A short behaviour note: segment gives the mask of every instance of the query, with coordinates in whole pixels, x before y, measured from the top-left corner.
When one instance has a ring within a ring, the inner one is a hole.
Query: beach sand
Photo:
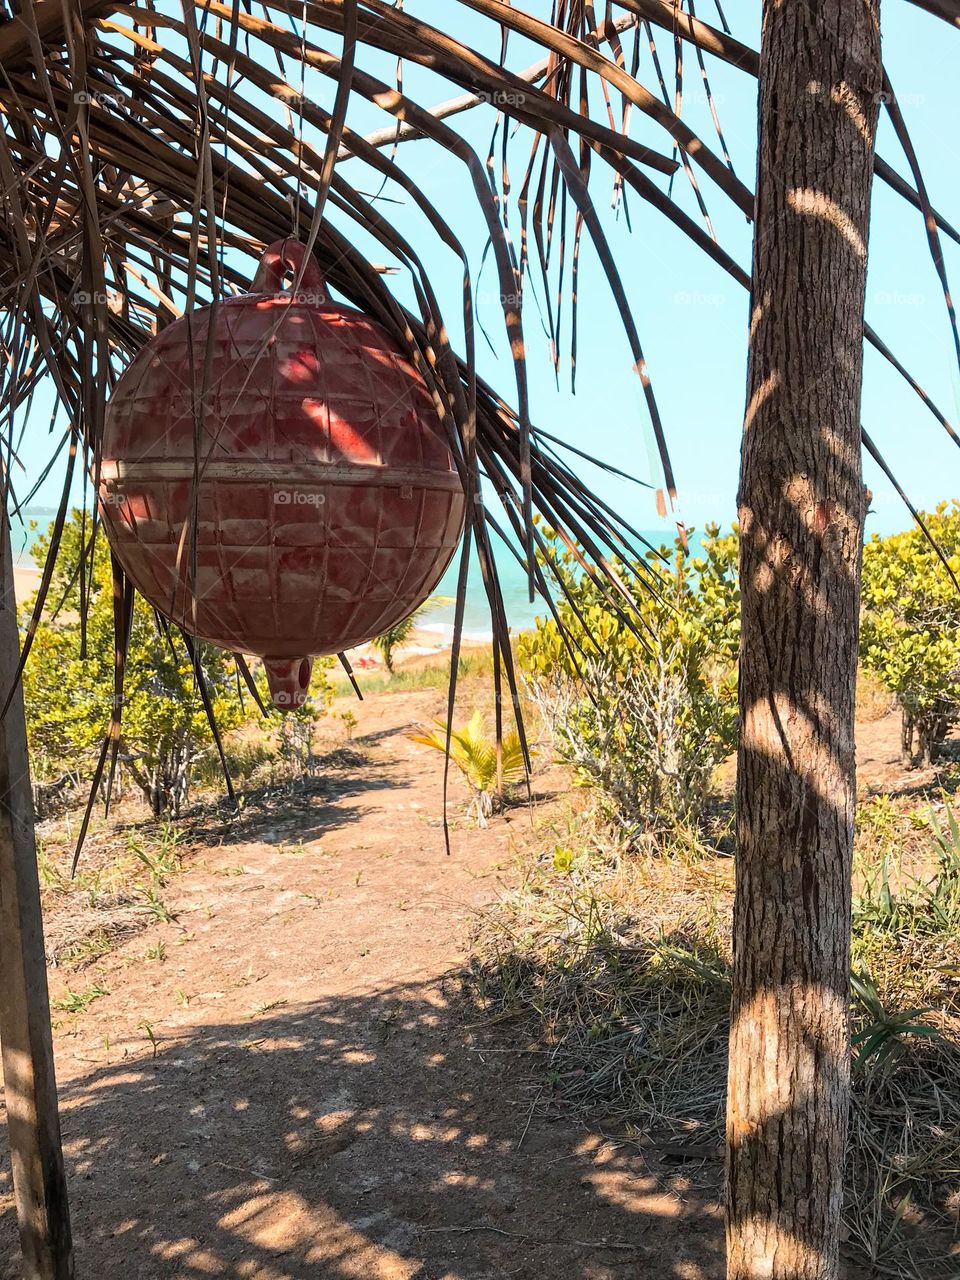
[[[39,570],[33,567],[25,566],[14,566],[14,580],[16,601],[21,604],[28,600],[33,593],[38,589],[41,577]]]

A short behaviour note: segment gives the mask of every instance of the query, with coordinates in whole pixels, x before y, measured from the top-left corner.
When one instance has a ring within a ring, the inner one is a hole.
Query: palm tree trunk
[[[871,175],[880,88],[879,0],[765,0],[760,83],[760,142],[749,370],[740,495],[742,614],[737,889],[734,925],[734,989],[727,1127],[728,1151],[728,1280],[836,1280],[838,1263],[849,1084],[850,881],[855,797],[854,710],[862,536],[866,505],[861,468],[860,414],[863,315]]]

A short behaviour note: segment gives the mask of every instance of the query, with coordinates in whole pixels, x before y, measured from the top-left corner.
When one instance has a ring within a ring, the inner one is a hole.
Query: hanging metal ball
[[[141,595],[186,632],[223,648],[263,658],[274,704],[289,710],[305,701],[313,656],[334,654],[362,644],[409,616],[435,589],[459,542],[464,520],[464,495],[451,447],[424,379],[381,326],[361,312],[331,300],[316,262],[292,239],[268,247],[248,293],[190,312],[148,341],[120,379],[107,404],[98,494],[106,532],[117,558]],[[296,292],[283,291],[284,276],[301,276]]]

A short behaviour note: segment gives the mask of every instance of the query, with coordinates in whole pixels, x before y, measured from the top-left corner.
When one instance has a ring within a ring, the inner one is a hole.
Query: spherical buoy
[[[464,521],[463,491],[450,444],[424,379],[380,325],[362,313],[330,300],[318,266],[297,241],[285,240],[267,248],[250,292],[192,312],[173,322],[148,342],[121,377],[107,404],[98,497],[109,542],[128,576],[145,599],[190,634],[226,649],[263,658],[274,703],[284,710],[300,705],[306,697],[312,657],[337,653],[364,643],[411,614],[434,591],[458,544]],[[301,274],[296,293],[282,290],[284,276]]]

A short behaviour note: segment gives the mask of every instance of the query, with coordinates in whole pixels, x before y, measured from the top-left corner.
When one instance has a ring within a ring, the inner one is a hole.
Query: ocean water
[[[501,591],[510,628],[515,632],[531,628],[537,617],[548,616],[549,610],[541,596],[536,596],[534,603],[529,602],[527,573],[525,569],[503,545],[494,545],[494,551]],[[491,633],[490,611],[479,565],[475,558],[469,566],[463,628],[465,636],[475,638],[488,637]],[[455,600],[461,560],[457,554],[436,590],[435,596],[450,597],[451,601],[432,608],[418,619],[418,626],[424,630],[441,632],[445,637],[452,634],[455,618]],[[641,531],[641,535],[654,547],[672,544],[672,535],[666,527],[655,530]],[[695,555],[700,553],[700,536],[696,532],[691,539],[691,553]]]
[[[35,567],[35,562],[30,550],[40,533],[45,534],[56,515],[56,509],[44,507],[26,508],[11,519],[11,548],[14,564],[18,566]]]
[[[530,629],[536,617],[548,615],[548,608],[538,595],[534,603],[529,602],[526,571],[502,544],[495,544],[494,552],[509,625],[514,632]],[[435,632],[447,639],[452,635],[455,618],[455,600],[460,568],[460,557],[458,552],[436,590],[435,596],[450,599],[433,607],[417,621],[421,629]],[[11,522],[11,541],[14,563],[31,567],[35,564],[29,551],[39,532],[45,532],[56,513],[53,508],[37,507],[28,509]],[[464,618],[464,633],[469,638],[485,638],[491,634],[490,613],[479,564],[474,556],[469,567]],[[671,536],[667,526],[644,532],[643,536],[655,547],[670,542]],[[35,522],[37,529],[29,527]]]

